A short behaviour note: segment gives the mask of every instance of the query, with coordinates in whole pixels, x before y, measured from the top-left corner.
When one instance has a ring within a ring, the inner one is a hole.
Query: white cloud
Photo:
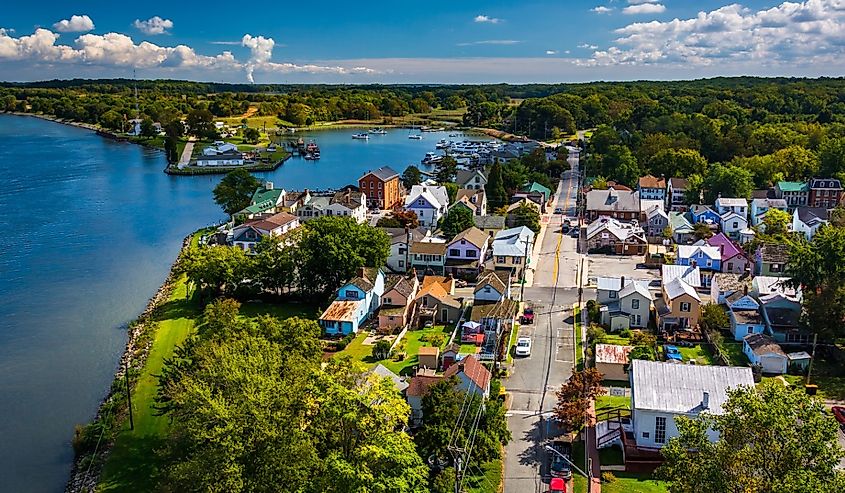
[[[488,45],[513,45],[521,43],[523,41],[518,40],[500,39],[502,40],[497,39],[493,40],[482,40],[478,41],[466,42],[457,43],[457,46],[465,46]]]
[[[147,20],[143,21],[136,19],[133,24],[135,28],[148,35],[157,35],[166,33],[168,30],[173,28],[174,24],[172,20],[162,18],[158,16],[155,16]]]
[[[661,13],[665,12],[666,8],[665,6],[659,3],[642,3],[638,4],[630,5],[622,9],[622,13],[627,15],[650,14],[654,14]]]
[[[595,13],[601,14],[605,14],[610,12],[614,10],[612,7],[602,6],[597,6],[589,10]]]
[[[597,49],[599,47],[596,45],[584,43],[583,43],[578,45],[577,44],[577,48],[593,50]]]
[[[554,55],[558,54],[558,51],[556,50],[546,50],[545,53],[547,55]]]
[[[208,71],[208,76],[217,77],[220,73],[246,72],[248,80],[253,81],[254,71],[267,72],[321,74],[371,74],[377,72],[364,66],[275,63],[270,61],[275,43],[273,39],[246,34],[239,43],[250,49],[251,55],[247,62],[239,62],[229,50],[212,56],[199,54],[191,47],[184,45],[167,47],[144,41],[136,44],[131,37],[121,33],[83,34],[70,45],[57,44],[59,35],[47,29],[39,28],[31,35],[11,37],[8,30],[0,29],[0,62],[23,61],[28,66],[62,63],[79,66],[114,67],[126,67],[146,69]]]
[[[497,24],[503,21],[502,20],[502,19],[487,16],[482,14],[483,15],[478,15],[472,20],[476,23],[484,23]]]
[[[845,53],[845,0],[806,0],[801,2],[784,2],[772,8],[755,11],[738,4],[728,5],[709,12],[701,12],[694,18],[632,23],[615,31],[619,36],[611,48],[595,52],[592,59],[581,61],[587,65],[656,64],[675,64],[687,66],[705,66],[729,63],[752,64],[758,67],[775,67],[814,66],[837,63]]]
[[[216,45],[223,45],[238,46],[242,46],[242,42],[243,41],[240,40],[236,41],[210,41],[209,44]]]
[[[93,30],[95,26],[91,18],[87,15],[74,15],[69,19],[61,20],[53,24],[53,28],[57,31],[62,33],[81,32],[85,32]]]
[[[636,5],[650,3],[658,3],[659,0],[627,0],[627,3],[632,5]]]

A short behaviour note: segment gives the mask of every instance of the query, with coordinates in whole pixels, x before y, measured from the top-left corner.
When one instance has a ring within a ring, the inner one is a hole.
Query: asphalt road
[[[562,215],[552,215],[542,243],[532,286],[525,288],[524,299],[535,311],[535,324],[520,327],[520,336],[532,337],[532,352],[530,357],[515,359],[511,375],[505,382],[505,388],[513,395],[508,420],[513,439],[506,448],[504,493],[544,492],[548,490],[547,460],[543,445],[547,435],[544,419],[555,405],[555,391],[570,377],[574,362],[574,328],[572,316],[573,305],[577,302],[576,272],[581,258],[575,251],[576,240],[561,234]],[[574,217],[577,178],[567,172],[559,187],[556,207],[564,208],[568,217]]]

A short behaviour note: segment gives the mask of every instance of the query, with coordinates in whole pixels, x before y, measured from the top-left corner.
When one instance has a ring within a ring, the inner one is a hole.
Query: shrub
[[[372,357],[378,361],[386,359],[390,356],[390,353],[392,344],[387,340],[384,339],[377,341],[372,350]]]
[[[605,330],[600,326],[593,324],[591,324],[587,331],[587,338],[591,341],[597,343],[602,343],[606,338],[607,334]]]
[[[617,479],[613,473],[609,471],[604,471],[601,476],[602,482],[611,483],[615,482]]]
[[[432,346],[437,347],[441,347],[445,341],[445,336],[442,334],[434,334],[429,337],[429,341]]]
[[[626,328],[621,331],[620,334],[621,337],[629,339],[631,337],[632,333],[631,329]]]

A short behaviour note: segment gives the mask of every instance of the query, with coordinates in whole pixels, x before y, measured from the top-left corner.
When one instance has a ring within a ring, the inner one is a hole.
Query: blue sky
[[[796,2],[749,0],[737,3],[709,0],[584,0],[509,2],[452,1],[368,2],[243,3],[233,2],[128,2],[116,9],[113,2],[63,2],[45,0],[36,5],[18,2],[5,6],[0,22],[0,80],[30,80],[77,77],[131,77],[133,67],[141,78],[163,77],[232,82],[324,82],[328,83],[409,82],[473,83],[482,82],[543,82],[648,79],[678,79],[720,75],[842,75],[845,46],[845,0],[808,0]]]

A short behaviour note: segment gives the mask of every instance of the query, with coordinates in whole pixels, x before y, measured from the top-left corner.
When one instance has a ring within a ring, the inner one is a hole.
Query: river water
[[[62,492],[73,458],[70,442],[74,425],[90,421],[112,378],[125,342],[125,325],[137,316],[166,276],[184,235],[225,218],[210,196],[220,176],[171,177],[161,172],[166,164],[162,153],[138,146],[110,141],[86,130],[27,117],[0,115],[0,340],[0,492]],[[401,173],[408,164],[417,163],[446,133],[426,133],[421,141],[408,139],[406,130],[389,130],[387,135],[373,135],[369,141],[351,140],[352,129],[296,134],[308,140],[313,139],[321,146],[322,159],[316,162],[293,158],[275,171],[258,175],[286,189],[339,187],[354,182],[365,171],[387,164]]]

